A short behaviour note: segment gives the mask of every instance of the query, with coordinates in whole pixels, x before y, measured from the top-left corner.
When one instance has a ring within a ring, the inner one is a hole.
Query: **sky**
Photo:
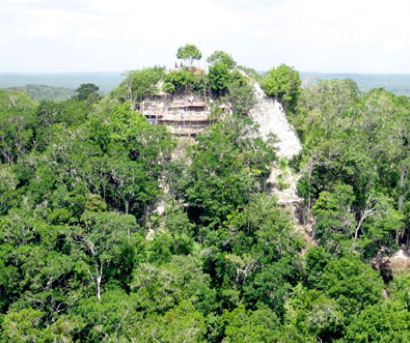
[[[410,73],[410,1],[404,0],[180,0],[0,0],[0,72],[62,72],[85,71],[125,71],[155,65],[172,66],[176,60],[175,54],[178,47],[187,43],[195,44],[203,53],[203,66],[207,57],[215,50],[223,50],[231,54],[238,63],[263,71],[283,63],[290,65],[301,71],[360,73]]]

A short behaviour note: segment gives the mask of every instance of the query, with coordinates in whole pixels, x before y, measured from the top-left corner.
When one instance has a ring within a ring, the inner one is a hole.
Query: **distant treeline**
[[[126,76],[119,72],[95,72],[93,73],[51,73],[43,74],[21,73],[0,73],[0,88],[21,88],[27,85],[45,85],[55,87],[68,88],[73,90],[83,83],[91,82],[97,85],[100,89],[101,93],[107,94],[120,84]],[[391,92],[397,95],[410,95],[410,75],[404,74],[359,74],[337,73],[327,73],[301,72],[300,75],[304,84],[311,84],[316,82],[321,79],[344,79],[348,78],[352,79],[358,84],[359,88],[362,92],[366,92],[372,89],[382,87]],[[58,99],[50,97],[44,98],[35,98],[29,94],[35,100],[43,99],[50,100],[59,101],[67,99]]]
[[[121,72],[73,72],[71,73],[0,73],[0,88],[22,87],[26,85],[43,85],[73,89],[73,90],[77,88],[82,84],[90,82],[96,84],[102,93],[106,94],[118,86],[125,77]]]
[[[58,102],[64,101],[69,99],[75,95],[75,90],[67,88],[47,86],[45,85],[37,85],[29,84],[31,85],[26,85],[22,87],[12,87],[8,89],[13,90],[22,90],[26,92],[32,100],[38,101],[47,100]]]
[[[324,73],[302,72],[300,74],[304,84],[310,84],[315,83],[319,80],[338,79],[352,79],[358,84],[359,88],[362,92],[366,92],[376,88],[383,88],[397,95],[403,95],[410,96],[410,75],[406,74],[360,74],[338,73]]]

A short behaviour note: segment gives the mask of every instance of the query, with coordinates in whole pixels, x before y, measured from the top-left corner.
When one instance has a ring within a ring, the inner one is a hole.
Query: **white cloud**
[[[406,19],[410,10],[410,3],[406,1],[392,0],[388,3],[377,0],[310,0],[199,0],[195,1],[183,0],[153,0],[149,1],[133,0],[0,0],[0,50],[5,51],[0,58],[0,67],[3,71],[34,70],[121,70],[156,64],[173,64],[176,47],[187,42],[196,43],[207,55],[217,48],[230,51],[240,63],[263,69],[283,62],[304,70],[371,72],[410,72],[408,61],[410,50],[407,35],[410,30],[410,22]]]

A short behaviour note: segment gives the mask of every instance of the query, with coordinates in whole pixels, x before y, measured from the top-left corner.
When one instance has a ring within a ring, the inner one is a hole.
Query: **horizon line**
[[[92,71],[88,70],[66,71],[0,71],[0,75],[11,74],[17,75],[20,74],[44,75],[61,74],[101,74],[105,73],[118,74],[123,74],[129,71],[140,70],[144,68],[137,69],[115,70],[106,70]],[[388,76],[396,75],[394,76],[406,75],[410,76],[410,72],[371,72],[367,71],[363,72],[339,71],[322,71],[302,70],[294,69],[300,73],[317,74],[329,74],[352,75],[390,75]],[[268,71],[261,71],[257,70],[258,73],[263,73]]]

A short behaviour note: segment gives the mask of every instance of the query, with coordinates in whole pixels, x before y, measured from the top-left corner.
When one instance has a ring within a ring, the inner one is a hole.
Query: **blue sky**
[[[410,19],[410,2],[397,0],[384,1],[376,0],[214,0],[33,0],[0,0],[0,72],[110,71],[122,71],[154,65],[173,65],[177,47],[188,42],[196,44],[206,56],[218,49],[226,50],[241,64],[262,70],[284,63],[291,65],[302,71],[373,73],[410,73]]]

